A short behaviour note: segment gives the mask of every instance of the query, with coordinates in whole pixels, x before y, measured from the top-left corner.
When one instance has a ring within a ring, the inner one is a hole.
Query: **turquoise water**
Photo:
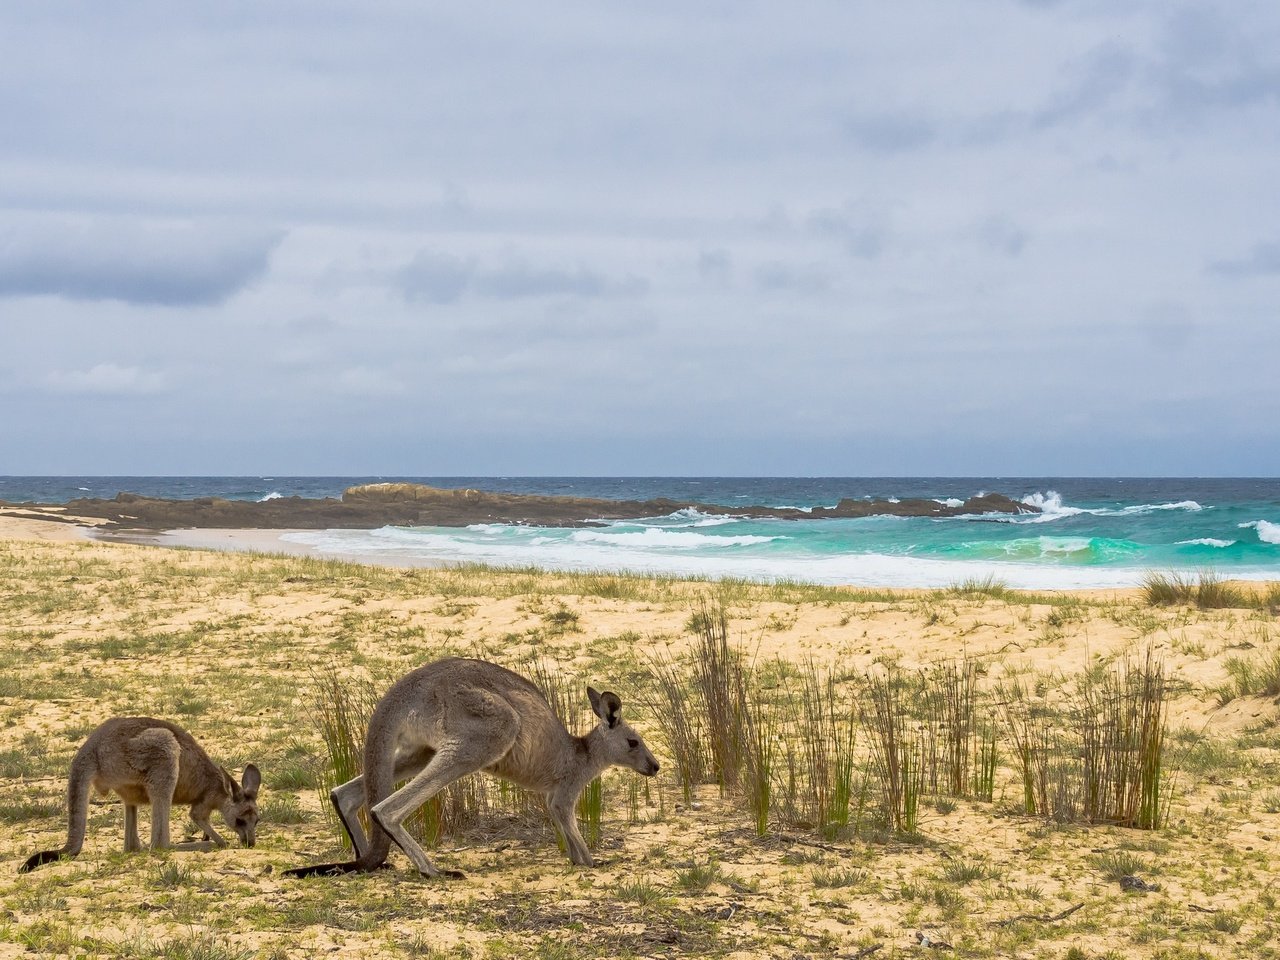
[[[835,504],[841,497],[927,497],[960,500],[980,492],[1001,492],[1043,509],[1038,515],[938,519],[874,517],[815,521],[750,520],[719,516],[710,508],[583,529],[527,528],[507,524],[455,528],[384,528],[364,531],[307,531],[285,535],[289,540],[335,556],[391,563],[484,562],[557,568],[634,571],[866,585],[943,586],[970,578],[993,577],[1023,589],[1138,585],[1149,570],[1195,573],[1206,569],[1228,578],[1280,580],[1280,479],[1182,478],[67,478],[0,477],[0,499],[64,502],[79,496],[114,496],[119,490],[157,496],[223,496],[251,500],[278,496],[338,496],[346,486],[382,479],[405,479],[448,487],[649,500],[659,496],[730,505],[743,503],[808,507]]]

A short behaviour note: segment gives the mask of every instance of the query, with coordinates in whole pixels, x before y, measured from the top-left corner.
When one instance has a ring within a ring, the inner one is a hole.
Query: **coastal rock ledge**
[[[313,529],[371,529],[387,525],[460,527],[480,523],[503,523],[556,527],[592,526],[611,521],[659,517],[690,508],[711,515],[794,520],[880,516],[945,517],[1039,513],[1037,508],[996,493],[943,503],[932,499],[842,499],[833,507],[728,506],[663,498],[639,501],[489,492],[470,489],[444,489],[409,483],[378,483],[347,488],[341,499],[286,497],[259,502],[206,498],[171,500],[120,492],[114,499],[81,499],[62,504],[7,504],[31,518],[76,522],[77,517],[101,521],[106,529],[165,530],[188,528]]]

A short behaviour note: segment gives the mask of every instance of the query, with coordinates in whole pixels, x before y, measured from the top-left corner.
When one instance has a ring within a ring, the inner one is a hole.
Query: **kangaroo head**
[[[594,713],[600,718],[598,742],[603,745],[603,758],[611,765],[628,767],[646,776],[654,776],[658,771],[660,766],[637,731],[621,719],[621,700],[613,691],[601,693],[588,686],[588,696]]]
[[[250,764],[245,767],[241,781],[237,783],[233,777],[227,774],[227,778],[230,788],[230,795],[221,807],[221,813],[227,824],[234,831],[245,846],[254,847],[256,840],[255,836],[258,819],[258,809],[257,800],[261,779],[260,771],[255,765]]]

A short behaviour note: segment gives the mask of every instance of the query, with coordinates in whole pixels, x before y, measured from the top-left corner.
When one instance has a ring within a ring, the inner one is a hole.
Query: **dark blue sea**
[[[403,481],[495,491],[642,500],[661,497],[721,505],[828,506],[845,497],[930,498],[945,502],[996,491],[1041,508],[1040,514],[933,519],[880,517],[805,521],[753,520],[718,516],[712,507],[582,529],[538,528],[493,524],[464,528],[384,528],[366,531],[310,531],[284,534],[285,539],[329,555],[390,563],[478,562],[566,569],[625,570],[770,580],[937,587],[986,575],[1023,589],[1138,585],[1149,571],[1192,573],[1211,571],[1222,577],[1280,580],[1280,478],[1118,478],[1006,477],[954,478],[387,477],[0,477],[0,500],[62,503],[80,497],[110,498],[123,491],[168,498],[220,497],[255,501],[284,496],[337,497],[349,486],[368,482]]]

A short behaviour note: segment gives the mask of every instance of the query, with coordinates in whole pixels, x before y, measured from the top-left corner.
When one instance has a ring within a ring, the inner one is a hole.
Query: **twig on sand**
[[[991,922],[995,926],[1002,927],[1025,921],[1048,922],[1057,922],[1070,916],[1083,907],[1085,903],[1081,902],[1054,915],[1040,914],[1022,914],[1002,920]]]

